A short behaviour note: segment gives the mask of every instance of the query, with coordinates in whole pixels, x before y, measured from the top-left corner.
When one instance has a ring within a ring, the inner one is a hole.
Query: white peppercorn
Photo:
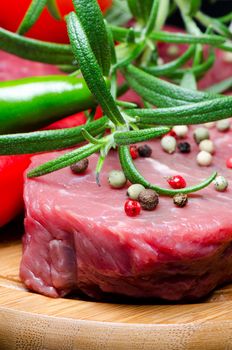
[[[137,200],[141,191],[145,190],[145,187],[143,185],[139,184],[134,184],[130,186],[127,191],[127,194],[130,199]]]
[[[108,181],[111,187],[116,188],[120,188],[124,187],[127,181],[127,180],[123,172],[119,170],[113,170],[109,173],[108,180]]]
[[[175,152],[177,143],[175,138],[172,136],[166,135],[168,136],[164,136],[161,140],[161,145],[164,151],[170,154],[174,153]]]
[[[204,126],[210,129],[214,127],[215,127],[216,123],[217,122],[207,122],[209,123],[205,123]]]
[[[202,141],[206,139],[209,139],[210,138],[209,131],[206,127],[200,127],[196,128],[193,135],[194,137],[195,142],[198,144]]]
[[[227,131],[230,129],[230,119],[225,119],[217,121],[216,126],[217,130],[222,132]]]
[[[203,166],[207,166],[211,165],[213,159],[212,155],[208,152],[204,151],[200,151],[197,156],[196,160],[197,160],[198,165]]]
[[[223,61],[230,63],[232,63],[232,52],[223,52]]]
[[[199,149],[202,151],[205,151],[211,154],[213,154],[215,150],[214,143],[210,140],[206,139],[208,140],[205,140],[201,141],[199,145]]]
[[[170,45],[167,50],[168,55],[171,56],[176,56],[178,55],[180,51],[178,46],[176,45]]]
[[[172,130],[174,131],[179,138],[183,138],[187,136],[189,129],[187,125],[177,125],[175,126],[174,126]]]

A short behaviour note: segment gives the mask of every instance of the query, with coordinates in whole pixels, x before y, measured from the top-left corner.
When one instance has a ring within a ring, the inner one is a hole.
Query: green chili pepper
[[[92,107],[96,105],[96,101],[85,83],[84,79],[68,76],[48,76],[44,77],[38,77],[28,78],[0,83],[0,134],[35,130],[44,126],[61,118]]]

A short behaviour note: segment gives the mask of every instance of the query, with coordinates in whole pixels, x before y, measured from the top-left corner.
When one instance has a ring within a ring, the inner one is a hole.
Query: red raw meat
[[[232,221],[231,217],[232,193],[232,171],[225,166],[226,159],[232,154],[232,132],[222,133],[212,130],[210,135],[215,142],[216,152],[212,166],[205,168],[196,165],[196,155],[199,147],[193,141],[192,133],[187,140],[191,143],[192,151],[189,155],[177,153],[170,155],[163,152],[158,141],[149,143],[153,150],[152,158],[135,159],[135,163],[148,180],[167,188],[166,177],[178,174],[184,177],[188,185],[192,185],[207,177],[215,169],[229,180],[229,188],[225,193],[217,192],[212,185],[190,197],[188,205],[184,208],[176,208],[170,198],[160,197],[160,203],[154,212],[142,211],[138,217],[132,218],[125,215],[124,208],[126,198],[126,188],[114,190],[110,188],[107,182],[107,175],[110,170],[120,168],[116,153],[112,150],[101,175],[101,188],[96,185],[94,171],[97,159],[96,155],[91,156],[89,170],[83,175],[75,175],[67,168],[39,178],[26,180],[24,197],[26,206],[25,233],[23,243],[24,248],[20,272],[21,278],[28,288],[51,297],[63,296],[71,291],[80,290],[92,297],[101,297],[105,292],[143,298],[156,297],[173,300],[198,298],[204,296],[220,284],[232,280]],[[57,154],[40,155],[33,158],[32,168],[52,158]]]

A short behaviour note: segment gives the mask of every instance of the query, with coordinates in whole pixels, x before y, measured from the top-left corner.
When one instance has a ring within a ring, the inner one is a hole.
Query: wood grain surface
[[[144,304],[129,300],[120,300],[116,299],[103,302],[95,302],[80,296],[73,296],[63,299],[53,299],[29,292],[24,288],[19,279],[18,274],[19,263],[21,255],[21,247],[20,238],[11,235],[11,239],[0,237],[0,350],[16,349],[25,350],[75,350],[189,350],[232,350],[232,285],[217,290],[206,299],[194,304],[170,304],[154,301]]]

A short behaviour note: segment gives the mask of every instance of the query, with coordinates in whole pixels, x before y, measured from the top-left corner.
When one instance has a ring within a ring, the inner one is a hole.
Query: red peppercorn
[[[175,138],[176,139],[178,139],[178,137],[175,131],[171,130],[169,132],[164,135],[163,136],[163,137],[167,136],[171,136]]]
[[[136,145],[132,145],[131,147],[130,145],[130,154],[133,160],[134,159],[138,158],[138,150]]]
[[[176,176],[169,177],[167,180],[167,181],[172,188],[175,189],[179,189],[187,187],[186,186],[186,182],[185,180],[182,176],[178,175],[174,175]]]
[[[135,200],[127,200],[125,203],[124,207],[125,213],[128,215],[126,216],[134,217],[140,214],[141,208],[141,206],[139,202]]]
[[[226,164],[227,168],[230,168],[231,170],[232,166],[232,157],[231,157],[227,159]]]

